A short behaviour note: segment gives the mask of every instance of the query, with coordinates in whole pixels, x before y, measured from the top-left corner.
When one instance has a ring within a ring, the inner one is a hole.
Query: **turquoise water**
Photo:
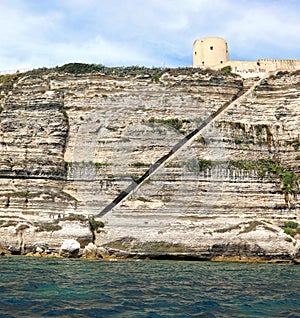
[[[81,260],[33,258],[23,257],[1,257],[0,262],[0,317],[188,317],[300,317],[300,266],[277,264],[252,264],[167,261],[128,261],[108,262]]]

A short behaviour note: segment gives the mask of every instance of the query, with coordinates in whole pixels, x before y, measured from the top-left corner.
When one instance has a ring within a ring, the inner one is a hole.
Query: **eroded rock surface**
[[[292,236],[281,228],[288,219],[299,223],[298,179],[299,171],[300,73],[280,73],[265,79],[249,94],[230,106],[185,148],[180,151],[137,190],[100,220],[91,220],[134,180],[138,179],[153,163],[170,151],[175,144],[192,131],[217,109],[242,94],[254,84],[255,79],[244,80],[236,76],[195,70],[182,72],[170,69],[157,77],[150,76],[145,68],[143,75],[128,74],[121,76],[100,73],[76,75],[52,72],[19,75],[11,87],[2,89],[0,115],[0,244],[3,250],[16,254],[36,252],[39,242],[45,242],[47,249],[40,246],[43,250],[58,252],[64,239],[78,240],[82,249],[92,243],[98,247],[89,251],[100,256],[96,248],[103,247],[113,255],[131,257],[204,259],[247,259],[287,261],[299,258],[299,235],[296,229]],[[96,221],[104,222],[104,228],[97,226]]]

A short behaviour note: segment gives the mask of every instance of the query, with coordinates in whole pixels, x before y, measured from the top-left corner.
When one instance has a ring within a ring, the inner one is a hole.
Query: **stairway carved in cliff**
[[[217,119],[221,114],[227,110],[232,106],[237,105],[241,100],[254,92],[257,86],[258,86],[271,74],[268,74],[252,84],[246,91],[242,90],[238,93],[233,96],[231,100],[227,102],[214,112],[207,117],[197,128],[187,135],[177,143],[175,145],[167,154],[158,159],[155,163],[151,165],[149,169],[138,179],[129,184],[127,188],[120,192],[120,194],[99,213],[96,217],[99,218],[103,217],[135,191],[143,185],[143,183],[153,175],[183,148],[192,143],[195,138],[199,137],[200,133],[209,125]]]

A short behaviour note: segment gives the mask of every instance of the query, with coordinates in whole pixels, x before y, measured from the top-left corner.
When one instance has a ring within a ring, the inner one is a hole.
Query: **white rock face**
[[[80,243],[77,241],[73,239],[67,239],[69,240],[65,240],[61,246],[60,250],[60,254],[61,256],[70,257],[77,256],[80,249]]]
[[[61,250],[64,251],[74,252],[75,251],[80,249],[80,243],[73,239],[68,239],[70,240],[65,240],[61,246]]]
[[[36,247],[36,251],[35,249],[36,253],[43,253],[44,250],[42,248],[38,247]]]
[[[93,243],[92,242],[85,246],[85,247],[83,251],[83,257],[90,258],[103,258],[108,255],[108,251],[104,248],[103,247],[99,247]]]
[[[77,75],[50,73],[24,77],[9,91],[0,96],[0,248],[15,247],[15,251],[26,251],[37,240],[47,242],[50,250],[59,250],[64,239],[72,239],[87,247],[87,253],[99,255],[98,247],[103,246],[136,253],[155,249],[162,254],[166,251],[197,254],[214,246],[216,255],[234,240],[235,234],[242,241],[258,244],[268,254],[300,253],[293,251],[296,238],[275,235],[285,220],[299,221],[299,199],[290,196],[288,205],[281,190],[283,184],[277,174],[259,172],[254,163],[258,161],[279,161],[284,168],[299,174],[300,143],[299,138],[300,112],[300,72],[282,74],[265,79],[257,89],[221,114],[202,134],[147,181],[134,193],[103,218],[105,228],[90,229],[89,219],[97,214],[134,180],[142,176],[148,168],[221,106],[229,102],[253,84],[236,76],[224,76],[213,72],[168,70],[159,80],[152,80],[150,76],[89,74]],[[269,230],[266,222],[255,226],[257,220],[270,222],[275,229]],[[200,168],[192,162],[200,159]],[[264,235],[258,235],[261,226]],[[276,252],[275,246],[280,246],[280,252]],[[93,241],[97,246],[87,245]],[[267,244],[269,236],[272,244]]]

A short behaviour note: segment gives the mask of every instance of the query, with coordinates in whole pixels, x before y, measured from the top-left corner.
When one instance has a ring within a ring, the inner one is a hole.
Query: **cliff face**
[[[299,239],[286,234],[280,227],[287,220],[299,221],[298,190],[299,159],[300,73],[280,73],[265,79],[257,86],[252,86],[256,80],[244,81],[236,76],[207,72],[169,70],[156,76],[150,75],[150,71],[144,70],[144,74],[119,76],[112,74],[95,74],[75,75],[52,72],[20,75],[11,87],[3,89],[0,119],[0,222],[1,246],[16,253],[40,250],[49,251],[59,249],[65,238],[75,238],[84,247],[91,241],[117,255],[208,259],[233,258],[288,259],[299,258]],[[153,163],[170,151],[175,144],[201,125],[208,117],[226,103],[227,108],[190,142],[176,153],[135,191],[101,219],[105,225],[103,229],[96,229],[97,222],[87,220],[96,216],[123,190],[133,181],[138,179]]]

